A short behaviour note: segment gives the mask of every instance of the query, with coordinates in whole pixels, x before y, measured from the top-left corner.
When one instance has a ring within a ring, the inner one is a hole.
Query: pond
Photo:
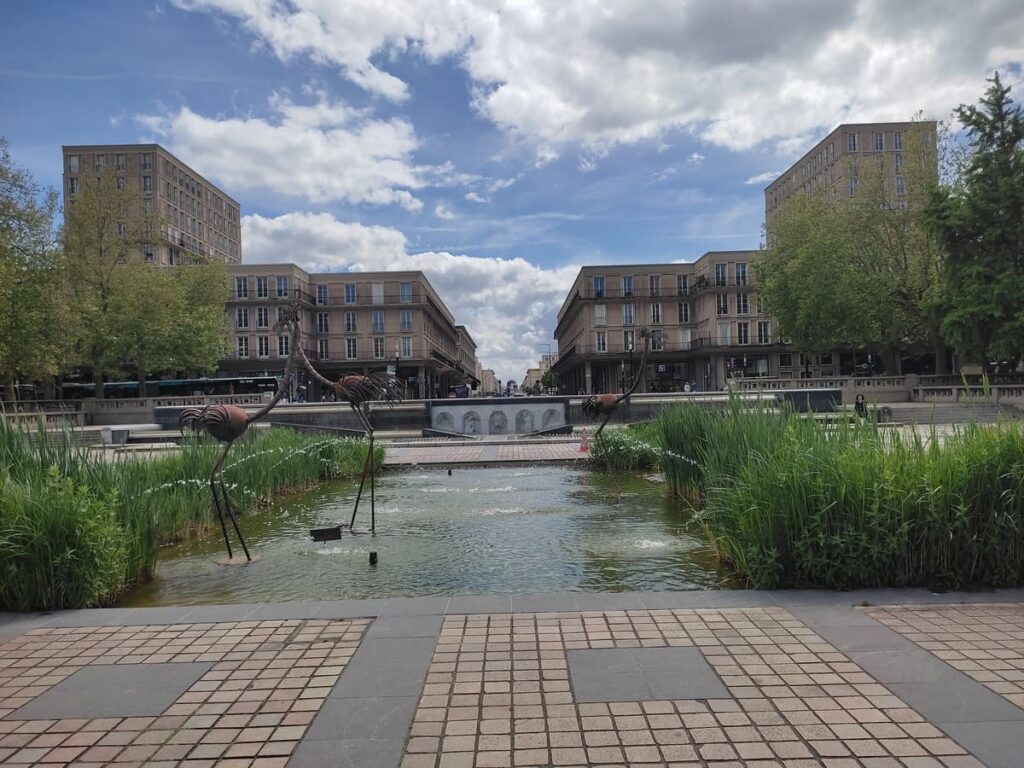
[[[455,468],[450,476],[443,470],[391,471],[377,477],[377,535],[347,535],[341,540],[319,545],[309,540],[308,529],[348,521],[355,496],[354,483],[331,484],[278,501],[269,511],[245,516],[239,521],[256,560],[248,565],[227,565],[221,532],[162,551],[155,579],[131,592],[123,603],[130,606],[467,594],[694,589],[718,586],[721,581],[708,546],[690,526],[690,516],[657,479],[596,473],[576,468],[551,466]],[[368,498],[360,510],[357,528],[370,526]],[[368,563],[370,550],[380,553],[375,568]]]

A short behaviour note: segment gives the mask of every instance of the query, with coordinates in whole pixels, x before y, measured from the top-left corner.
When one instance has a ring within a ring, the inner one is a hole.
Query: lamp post
[[[403,387],[403,399],[407,399],[406,381],[398,376],[400,355],[400,342],[396,340],[394,372],[396,380],[401,380]]]

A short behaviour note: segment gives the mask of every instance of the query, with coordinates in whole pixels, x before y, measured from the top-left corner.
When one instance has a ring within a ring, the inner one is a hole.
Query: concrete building
[[[333,380],[343,374],[391,370],[407,384],[407,398],[445,397],[452,386],[463,384],[471,388],[476,382],[476,345],[465,326],[456,325],[454,317],[421,271],[309,274],[295,264],[232,265],[231,269],[231,295],[228,305],[234,353],[219,369],[231,375],[282,374],[288,353],[288,338],[274,333],[273,327],[287,302],[298,301],[303,348],[312,363],[325,376]],[[306,398],[319,399],[322,393],[313,381]]]
[[[112,169],[121,183],[138,192],[140,203],[146,214],[156,217],[159,223],[158,235],[153,242],[142,246],[142,254],[147,261],[163,265],[179,264],[192,253],[221,259],[230,264],[241,263],[240,204],[158,144],[133,145],[72,145],[63,147],[63,178],[64,200],[72,200],[79,190],[83,177]]]
[[[498,381],[494,369],[481,369],[480,384],[481,393],[485,396],[497,395],[500,391],[500,385]]]
[[[909,152],[924,151],[935,157],[936,121],[842,124],[820,141],[799,160],[764,189],[766,221],[779,206],[795,195],[806,194],[822,189],[833,199],[847,199],[856,196],[858,185],[858,173],[863,163],[872,162],[879,163],[885,180],[886,188],[891,190],[899,206],[901,198],[906,196],[907,182],[904,171]]]
[[[825,354],[806,359],[779,341],[772,322],[758,300],[752,265],[760,256],[760,251],[709,252],[693,263],[582,267],[559,312],[555,335],[560,353],[553,367],[562,392],[569,394],[619,392],[630,382],[644,346],[636,334],[642,325],[655,333],[639,391],[677,391],[693,381],[703,390],[721,390],[729,377],[802,376],[808,378],[839,373],[836,355]]]

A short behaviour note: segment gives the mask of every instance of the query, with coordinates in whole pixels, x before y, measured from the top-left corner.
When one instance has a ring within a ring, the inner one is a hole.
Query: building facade
[[[781,342],[758,297],[752,266],[761,255],[759,251],[709,252],[693,263],[582,267],[558,315],[555,335],[560,353],[553,367],[563,394],[621,392],[632,381],[644,347],[637,333],[642,326],[653,332],[647,364],[637,391],[680,391],[688,383],[702,390],[721,390],[730,377],[821,376],[838,373],[838,361],[832,353],[805,358]]]
[[[393,372],[406,384],[406,398],[445,397],[451,388],[461,383],[471,387],[476,383],[476,346],[466,327],[455,324],[452,314],[421,271],[309,274],[293,263],[231,266],[231,295],[227,306],[234,354],[219,367],[230,375],[264,374],[281,375],[289,353],[287,336],[273,329],[288,303],[296,302],[300,311],[301,342],[308,358],[323,376],[333,380],[346,373]],[[323,394],[316,382],[301,382],[308,386],[306,398],[319,400]]]
[[[120,183],[137,192],[143,212],[159,221],[158,233],[153,242],[141,245],[142,255],[147,261],[162,265],[178,264],[197,254],[236,264],[241,263],[240,204],[158,144],[138,145],[76,145],[63,147],[63,178],[64,200],[74,200],[84,177],[113,170]]]
[[[821,190],[832,199],[849,199],[857,196],[858,178],[863,163],[876,162],[882,172],[886,189],[891,190],[899,205],[908,192],[905,166],[909,166],[907,153],[923,150],[935,157],[936,121],[842,124],[817,143],[813,148],[764,189],[766,220],[784,203],[795,195],[806,194]]]

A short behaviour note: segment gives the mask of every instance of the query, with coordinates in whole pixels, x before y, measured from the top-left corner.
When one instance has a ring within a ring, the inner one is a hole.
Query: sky
[[[14,156],[39,182],[60,189],[61,144],[158,142],[241,202],[243,262],[295,262],[312,271],[421,269],[477,343],[479,358],[503,380],[520,379],[541,354],[556,351],[553,333],[558,310],[582,265],[691,261],[708,251],[755,248],[761,243],[764,186],[839,123],[948,117],[955,105],[977,101],[994,69],[1011,85],[1024,81],[1024,4],[1016,0],[423,0],[5,0],[0,36],[0,128]]]

